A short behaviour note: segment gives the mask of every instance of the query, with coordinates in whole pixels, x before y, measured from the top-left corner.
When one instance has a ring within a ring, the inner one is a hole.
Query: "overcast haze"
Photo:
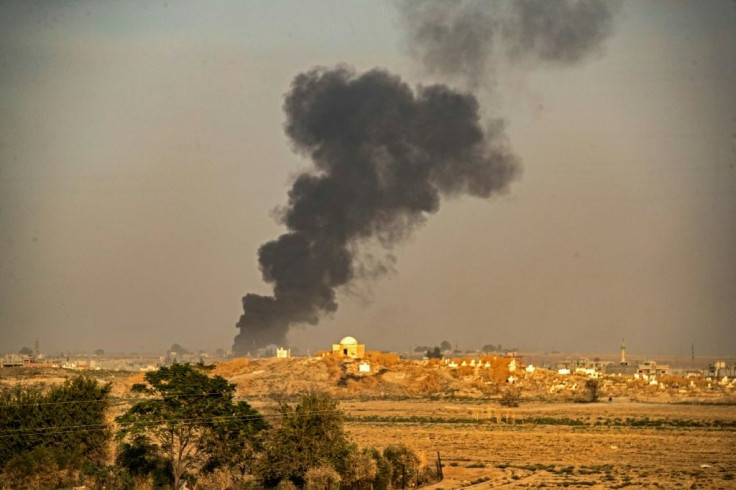
[[[451,75],[421,67],[400,9],[389,1],[172,2],[0,2],[0,351],[13,352],[39,338],[42,350],[158,351],[176,342],[192,349],[231,348],[245,293],[271,294],[258,269],[258,247],[286,232],[273,213],[285,204],[294,177],[311,166],[284,134],[284,98],[296,76],[318,66],[350,65],[358,74],[380,66],[413,87],[441,82],[474,89],[485,117],[503,117],[509,144],[521,163],[522,173],[499,196],[443,198],[441,209],[393,249],[393,272],[337,290],[339,309],[316,325],[293,328],[287,339],[303,351],[323,348],[349,334],[372,348],[406,351],[416,345],[435,345],[446,339],[467,350],[491,343],[526,349],[615,353],[623,337],[631,353],[689,355],[691,343],[701,355],[736,355],[736,6],[732,1],[623,3],[601,48],[573,66],[526,62],[496,64],[466,85]]]

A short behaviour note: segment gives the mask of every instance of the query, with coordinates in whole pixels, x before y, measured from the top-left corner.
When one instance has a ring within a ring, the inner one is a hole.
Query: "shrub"
[[[305,488],[308,490],[338,490],[340,487],[341,477],[333,467],[328,465],[310,468],[306,473],[305,478],[306,483]]]
[[[598,401],[600,394],[600,382],[596,379],[588,379],[585,383],[584,388],[585,392],[585,396],[584,401],[592,403]]]
[[[385,448],[383,452],[383,456],[389,464],[391,469],[391,478],[390,476],[391,485],[396,488],[405,488],[412,485],[418,477],[419,471],[419,459],[412,449],[402,444],[390,445]]]
[[[521,397],[519,389],[514,387],[508,387],[501,396],[500,403],[502,406],[511,407],[518,407]]]
[[[289,479],[298,486],[303,486],[306,480],[306,473],[312,468],[330,465],[343,472],[350,448],[343,426],[343,415],[337,406],[337,402],[324,393],[307,393],[294,407],[282,402],[279,408],[282,418],[281,426],[271,432],[265,442],[265,452],[256,465],[256,474],[260,482],[266,486],[272,486],[285,479]]]
[[[37,471],[43,473],[43,466],[38,467],[27,460],[28,452],[41,460],[47,461],[54,460],[52,466],[61,470],[78,470],[85,460],[102,465],[108,456],[108,445],[111,435],[106,418],[109,402],[110,385],[99,385],[94,379],[82,376],[77,376],[66,380],[62,385],[54,386],[45,391],[38,388],[21,386],[0,393],[0,431],[7,432],[0,445],[0,470],[14,460],[9,471],[15,475],[26,470],[29,476]],[[47,475],[37,475],[42,479],[51,476],[52,471]]]

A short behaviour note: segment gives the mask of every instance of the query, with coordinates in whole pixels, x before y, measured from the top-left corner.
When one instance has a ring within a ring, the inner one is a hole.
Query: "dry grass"
[[[358,362],[335,357],[249,360],[238,359],[218,364],[212,371],[237,385],[237,394],[261,410],[272,410],[274,395],[294,396],[309,390],[322,390],[340,398],[349,417],[348,430],[361,446],[384,447],[389,444],[406,443],[431,463],[439,450],[445,463],[445,480],[435,486],[447,489],[471,485],[475,488],[509,487],[636,488],[736,488],[736,400],[733,388],[702,379],[693,380],[671,376],[659,378],[660,386],[649,386],[646,381],[623,377],[600,378],[604,400],[613,395],[613,403],[571,403],[583,387],[586,377],[561,375],[540,369],[532,373],[514,372],[522,396],[520,408],[499,407],[499,397],[507,385],[508,359],[490,357],[491,368],[452,370],[437,361],[421,363],[384,356],[372,358],[372,373],[358,373]],[[59,370],[3,370],[0,376],[0,385],[61,382],[64,378]],[[129,396],[129,387],[144,380],[144,373],[135,373],[126,378],[110,373],[114,397]]]
[[[360,445],[380,447],[390,443],[407,443],[432,460],[440,450],[445,464],[445,480],[434,486],[438,488],[458,488],[474,482],[473,488],[491,488],[501,486],[508,488],[540,487],[653,488],[736,488],[736,428],[700,427],[638,427],[633,425],[609,426],[595,424],[607,420],[642,420],[655,417],[696,423],[736,423],[736,413],[731,406],[708,406],[627,403],[601,404],[534,404],[515,409],[501,409],[475,404],[432,402],[347,402],[341,406],[354,416],[370,416],[369,422],[353,421],[348,425],[350,433]],[[544,420],[584,420],[584,425],[532,423]]]
[[[229,361],[217,362],[212,372],[213,375],[218,375],[227,378],[229,378],[244,372],[249,368],[251,361],[245,358],[237,358]]]

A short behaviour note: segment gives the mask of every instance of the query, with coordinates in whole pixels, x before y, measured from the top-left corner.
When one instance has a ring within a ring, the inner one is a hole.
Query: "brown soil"
[[[490,369],[467,367],[453,370],[437,362],[400,361],[391,356],[373,357],[370,374],[360,374],[357,361],[312,358],[237,360],[218,364],[213,371],[236,384],[238,397],[247,400],[265,413],[274,413],[274,398],[295,397],[308,390],[326,391],[339,399],[348,417],[347,430],[359,445],[381,447],[400,442],[415,448],[431,466],[440,452],[443,461],[445,478],[433,488],[550,487],[591,488],[736,488],[736,400],[733,383],[674,377],[661,378],[658,386],[628,377],[605,377],[600,380],[602,403],[576,403],[584,397],[585,376],[563,375],[543,370],[513,372],[522,401],[518,408],[502,407],[499,402],[507,388],[508,366],[497,358]],[[53,384],[80,373],[58,369],[0,369],[0,388],[19,384]],[[116,412],[122,412],[131,402],[130,386],[143,380],[142,373],[98,372],[88,373],[113,385]]]
[[[391,443],[405,443],[434,461],[438,450],[443,460],[445,479],[432,488],[526,488],[530,487],[613,488],[736,488],[736,411],[733,406],[678,405],[630,403],[596,404],[528,404],[515,409],[501,409],[501,422],[496,422],[496,408],[490,408],[491,418],[474,420],[473,416],[485,412],[483,405],[453,404],[427,402],[343,402],[343,408],[352,415],[372,415],[369,422],[355,421],[348,424],[350,433],[360,445],[381,447]],[[628,424],[624,420],[639,422],[646,419],[666,419],[672,423],[721,424],[729,427],[639,427]],[[586,420],[584,425],[550,425],[539,420]],[[594,425],[616,420],[622,420],[621,426]]]

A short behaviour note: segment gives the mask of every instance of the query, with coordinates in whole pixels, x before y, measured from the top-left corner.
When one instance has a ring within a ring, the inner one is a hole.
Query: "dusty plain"
[[[483,402],[450,403],[438,401],[411,401],[343,402],[342,407],[351,417],[347,428],[359,445],[382,446],[391,443],[404,443],[414,448],[431,461],[439,450],[444,466],[444,480],[432,488],[544,488],[549,487],[596,488],[736,488],[736,407],[724,405],[692,405],[615,401],[611,403],[529,403],[510,409]]]
[[[373,358],[371,374],[359,375],[356,362],[309,358],[248,360],[240,359],[217,364],[211,373],[221,375],[235,384],[238,399],[246,400],[269,417],[275,415],[276,400],[294,400],[307,389],[328,392],[340,400],[349,434],[359,446],[383,447],[400,442],[414,448],[427,464],[434,467],[439,452],[445,479],[429,488],[439,489],[470,488],[736,488],[736,398],[732,381],[660,377],[657,385],[627,377],[600,377],[600,402],[581,404],[586,376],[560,376],[551,371],[516,372],[514,387],[520,394],[519,407],[504,407],[501,402],[510,385],[506,381],[509,372],[495,367],[489,370],[450,370],[439,364],[383,358]],[[80,373],[61,369],[12,368],[0,370],[0,388],[21,384],[53,384]],[[132,384],[143,380],[144,373],[91,371],[86,373],[112,385],[113,411],[120,414],[138,398],[129,392]]]

